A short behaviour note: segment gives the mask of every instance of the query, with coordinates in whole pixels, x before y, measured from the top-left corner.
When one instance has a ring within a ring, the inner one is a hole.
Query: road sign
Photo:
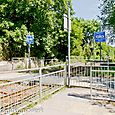
[[[95,42],[106,42],[105,32],[95,32],[94,34]]]
[[[70,16],[68,20],[68,15],[64,14],[64,31],[68,31],[68,27],[70,30],[71,33],[71,21]]]
[[[26,43],[29,44],[34,44],[34,36],[30,35],[27,35],[26,38]]]

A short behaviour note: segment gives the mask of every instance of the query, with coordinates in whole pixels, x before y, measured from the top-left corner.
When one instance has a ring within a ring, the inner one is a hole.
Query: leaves
[[[63,9],[67,3],[67,1],[65,0],[59,0],[61,1],[55,0],[19,0],[21,1],[15,0],[1,0],[0,3],[0,19],[1,17],[0,24],[0,33],[1,41],[3,49],[3,54],[6,59],[8,59],[14,56],[24,56],[27,51],[26,36],[28,32],[30,32],[34,34],[34,37],[35,39],[33,47],[31,51],[31,56],[34,56],[40,58],[44,57],[48,57],[47,55],[49,55],[49,57],[53,56],[54,56],[51,50],[53,46],[55,39],[57,40],[58,36],[60,36],[60,34],[57,34],[58,31],[62,29],[63,29],[63,13],[66,12],[65,9]]]
[[[68,54],[68,41],[67,32],[64,31],[63,22],[64,24],[63,18],[63,14],[67,14],[68,8],[68,2],[72,3],[71,2],[71,0],[19,0],[0,0],[0,45],[2,50],[2,54],[4,57],[4,59],[10,59],[13,57],[24,57],[27,52],[28,54],[28,49],[27,51],[28,46],[26,43],[26,35],[30,32],[33,36],[34,34],[34,44],[31,45],[31,56],[37,57],[40,58],[57,58],[61,60],[65,61],[66,57]],[[98,31],[100,27],[100,23],[96,20],[86,20],[82,19],[72,18],[72,22],[71,41],[71,55],[79,56],[83,56],[87,58],[90,58],[93,54],[94,48],[91,46],[94,45],[99,51],[99,45],[94,43],[94,41],[93,36],[94,32]],[[107,50],[105,45],[104,47],[105,51],[104,54],[107,55]],[[71,17],[73,13],[72,6],[70,3],[71,11]]]
[[[94,32],[98,31],[100,27],[100,25],[98,21],[94,20],[87,20],[74,18],[72,22],[72,26],[71,41],[71,54],[73,55],[80,56],[84,56],[86,58],[92,58],[90,57],[94,54],[92,54],[92,50],[94,50],[94,48],[92,48],[93,43],[94,45],[94,40],[93,36]]]

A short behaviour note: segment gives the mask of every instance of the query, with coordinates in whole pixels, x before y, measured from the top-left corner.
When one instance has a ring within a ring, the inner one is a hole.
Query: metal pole
[[[102,50],[102,45],[100,41],[100,62],[102,59],[102,51],[101,48]]]
[[[64,69],[64,84],[66,87],[67,83],[67,64],[65,64]]]
[[[100,62],[102,59],[102,43],[100,41]],[[102,26],[101,24],[100,31],[102,31]]]
[[[39,81],[40,79],[39,84],[40,90],[39,88],[40,92],[40,98],[42,98],[42,69],[40,67],[39,73],[40,71],[39,75],[40,73],[40,76]]]
[[[68,3],[68,85],[70,88],[70,5]]]
[[[92,76],[93,78],[92,73],[92,64],[91,62],[90,71],[90,93],[91,103],[93,101],[92,94]]]
[[[30,44],[28,44],[28,60],[29,58],[28,62],[29,60],[28,67],[29,68],[31,68],[31,64],[30,53]]]

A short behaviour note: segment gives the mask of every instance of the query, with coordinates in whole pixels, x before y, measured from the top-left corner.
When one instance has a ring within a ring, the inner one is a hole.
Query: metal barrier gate
[[[93,100],[106,100],[115,101],[115,66],[108,66],[92,65],[74,66],[76,65],[72,66],[71,67],[71,71],[70,86],[75,86],[84,88],[88,88],[90,89],[88,95],[89,95],[88,98],[91,98]]]
[[[71,73],[70,77],[71,75],[70,82],[70,86],[74,86],[85,87],[90,87],[90,70],[91,66],[87,65],[80,65],[82,66],[75,65],[71,65]]]
[[[3,115],[7,115],[11,114],[15,112],[18,112],[24,108],[25,108],[29,105],[34,102],[36,102],[40,99],[49,94],[53,93],[61,88],[63,88],[65,86],[65,82],[66,74],[65,66],[64,64],[62,65],[58,65],[46,67],[38,68],[39,72],[39,74],[36,74],[28,78],[23,79],[19,80],[17,80],[10,82],[2,84],[0,84],[0,114]],[[33,71],[35,69],[28,69],[30,70],[29,71]],[[50,68],[56,69],[54,70],[52,70],[51,72]],[[27,69],[23,71],[28,71]],[[49,68],[49,73],[47,73],[48,71]],[[58,66],[58,71],[57,69]],[[26,77],[28,77],[27,75]]]
[[[26,76],[26,78],[25,79],[17,80],[11,82],[3,83],[5,84],[0,84],[0,114],[2,115],[11,114],[15,112],[18,112],[29,105],[35,101],[35,102],[40,99],[47,95],[56,91],[65,86],[67,82],[66,77],[66,73],[67,68],[66,65],[62,64],[53,66],[38,68],[35,69],[21,70],[18,71],[27,71],[35,73],[36,74],[31,74],[31,76]],[[86,87],[89,88],[89,92],[88,93],[92,100],[110,100],[115,101],[115,67],[104,66],[86,65],[79,65],[79,66],[75,64],[76,65],[71,65],[71,71],[70,86]],[[37,74],[36,72],[37,70]]]
[[[91,99],[94,100],[102,100],[115,101],[115,67],[104,66],[101,66],[97,67],[91,67],[90,80],[90,84],[91,88],[90,86],[91,90],[90,88]]]

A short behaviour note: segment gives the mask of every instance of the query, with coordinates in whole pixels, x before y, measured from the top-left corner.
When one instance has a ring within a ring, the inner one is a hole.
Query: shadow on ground
[[[68,93],[68,96],[79,97],[77,98],[87,99],[91,99],[90,96],[90,94],[82,94],[72,93]]]

